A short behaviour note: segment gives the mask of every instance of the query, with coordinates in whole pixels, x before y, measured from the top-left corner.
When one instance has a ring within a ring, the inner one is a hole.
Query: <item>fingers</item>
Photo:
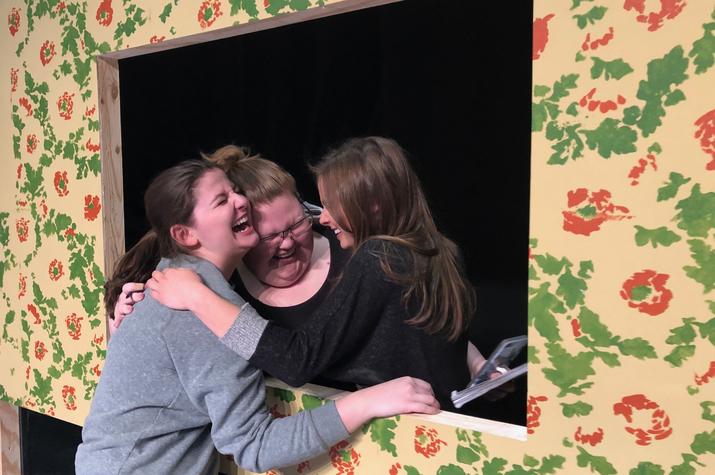
[[[122,293],[127,295],[131,295],[134,292],[142,292],[144,288],[144,283],[129,282],[125,283],[122,287]]]

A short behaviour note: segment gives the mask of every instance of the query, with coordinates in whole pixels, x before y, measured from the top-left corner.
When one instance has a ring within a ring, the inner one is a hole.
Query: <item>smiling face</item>
[[[208,260],[223,270],[233,270],[241,258],[258,243],[258,236],[251,223],[251,210],[249,202],[245,197],[234,192],[232,184],[221,170],[214,169],[206,172],[196,183],[194,190],[195,203],[191,224],[187,227],[196,241],[193,253]]]
[[[261,240],[256,247],[246,255],[244,262],[248,268],[261,282],[273,287],[288,287],[299,281],[310,267],[313,249],[313,234],[308,226],[304,232],[294,232],[284,233],[285,237],[278,236],[272,239]],[[259,235],[264,237],[283,232],[299,223],[306,216],[305,210],[293,193],[286,192],[281,194],[267,203],[256,204],[253,209],[253,223]]]
[[[336,235],[342,249],[353,249],[355,245],[355,241],[353,233],[341,226],[338,221],[342,222],[346,221],[342,214],[342,210],[339,205],[328,201],[324,181],[318,178],[318,188],[321,201],[323,205],[323,211],[320,216],[319,222],[323,225],[331,229]],[[337,213],[335,217],[331,214],[329,208],[333,208],[333,213]]]

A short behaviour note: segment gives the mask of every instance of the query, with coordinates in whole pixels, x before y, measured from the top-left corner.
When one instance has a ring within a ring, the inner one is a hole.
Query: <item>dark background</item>
[[[440,229],[459,244],[478,295],[478,310],[471,328],[471,338],[486,357],[501,339],[527,332],[527,252],[528,242],[532,2],[479,2],[471,0],[407,0],[397,3],[204,44],[119,61],[120,71],[126,241],[129,248],[146,230],[142,198],[144,189],[158,172],[175,163],[231,143],[246,146],[279,163],[296,177],[301,194],[317,204],[317,192],[305,165],[350,136],[379,135],[395,138],[407,151],[421,179]],[[76,426],[23,410],[23,473],[69,473],[80,434]],[[526,378],[518,379],[515,392],[496,403],[482,398],[472,403],[472,411],[482,417],[525,425]],[[66,448],[58,447],[55,439],[61,439]]]

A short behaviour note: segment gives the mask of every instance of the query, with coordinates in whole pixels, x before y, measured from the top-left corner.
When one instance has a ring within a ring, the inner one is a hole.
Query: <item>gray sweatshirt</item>
[[[208,474],[218,472],[218,452],[232,455],[238,465],[253,471],[262,472],[272,468],[295,464],[319,454],[349,435],[332,401],[317,409],[274,420],[266,409],[263,373],[224,346],[191,312],[171,310],[159,304],[147,293],[111,340],[102,374],[83,431],[83,441],[78,449],[75,462],[77,474],[145,473],[150,474]],[[187,256],[173,259],[163,259],[157,268],[186,267],[195,270],[207,286],[226,299],[240,306],[244,302],[232,290],[218,269],[207,261]],[[256,313],[248,305],[241,313]]]

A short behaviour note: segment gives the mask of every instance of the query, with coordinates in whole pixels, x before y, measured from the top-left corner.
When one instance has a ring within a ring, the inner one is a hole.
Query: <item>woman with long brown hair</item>
[[[464,274],[456,245],[437,230],[417,177],[398,144],[387,138],[369,137],[350,140],[328,154],[313,168],[324,208],[320,221],[334,231],[342,247],[353,252],[340,281],[327,299],[300,329],[289,330],[252,315],[245,315],[236,307],[218,298],[187,272],[156,273],[147,284],[161,301],[172,307],[189,308],[230,348],[257,366],[292,385],[300,385],[319,374],[332,379],[369,386],[399,375],[412,375],[430,382],[442,407],[451,407],[449,395],[452,390],[466,387],[470,377],[465,356],[468,344],[466,330],[475,307],[474,292]]]

